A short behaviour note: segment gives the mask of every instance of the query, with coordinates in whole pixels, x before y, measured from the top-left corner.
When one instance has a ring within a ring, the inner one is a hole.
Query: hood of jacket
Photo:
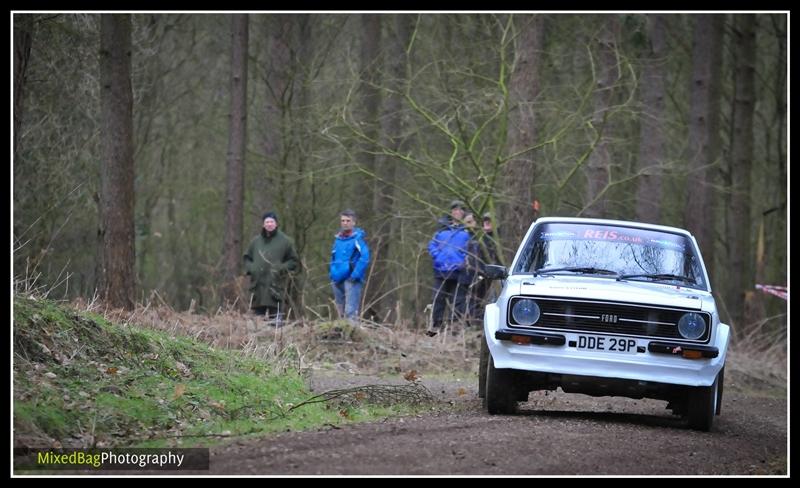
[[[352,232],[348,235],[344,236],[341,230],[335,236],[336,239],[341,240],[347,240],[359,238],[366,238],[366,232],[362,229],[358,227],[355,227]]]
[[[437,224],[436,230],[437,232],[443,230],[445,230],[451,227],[451,217],[449,216],[443,216],[438,219],[437,220],[436,224]]]

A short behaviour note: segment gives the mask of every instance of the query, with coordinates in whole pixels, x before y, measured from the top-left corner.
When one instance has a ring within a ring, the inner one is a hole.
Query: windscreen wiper
[[[538,275],[562,271],[572,272],[586,274],[602,274],[619,275],[616,271],[592,267],[578,267],[573,266],[573,267],[542,268],[540,268],[534,272],[534,276]]]
[[[624,280],[630,278],[637,278],[641,277],[646,278],[652,278],[658,280],[670,280],[681,281],[692,284],[696,284],[696,280],[692,278],[686,276],[671,274],[663,274],[653,273],[649,274],[645,273],[646,274],[629,274],[621,275],[617,277],[617,281]]]

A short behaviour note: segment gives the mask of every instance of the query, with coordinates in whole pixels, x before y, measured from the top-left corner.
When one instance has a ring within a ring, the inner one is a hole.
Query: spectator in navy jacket
[[[336,234],[333,245],[329,273],[332,285],[337,310],[340,316],[355,319],[359,318],[359,310],[362,291],[365,277],[369,264],[370,252],[366,242],[364,230],[355,226],[356,222],[356,213],[349,208],[340,213],[340,231]]]
[[[462,221],[465,215],[466,207],[463,202],[457,200],[450,203],[450,216],[439,220],[440,227],[428,245],[428,250],[432,258],[434,279],[433,290],[433,304],[431,328],[426,332],[430,336],[435,336],[441,328],[447,303],[451,301],[453,305],[454,317],[459,320],[465,313],[467,284],[463,283],[463,274],[467,273],[466,268],[469,242],[471,237],[468,231],[464,228]]]

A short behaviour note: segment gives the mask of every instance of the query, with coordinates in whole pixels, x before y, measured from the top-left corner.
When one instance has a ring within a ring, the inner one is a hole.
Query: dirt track
[[[665,409],[666,402],[557,393],[534,392],[516,416],[490,416],[483,411],[474,385],[455,380],[422,381],[442,399],[441,405],[429,414],[306,432],[285,433],[212,448],[210,474],[321,475],[747,475],[787,475],[787,400],[781,396],[738,388],[735,380],[726,383],[722,415],[716,418],[712,433],[690,431],[682,420]],[[353,377],[315,378],[316,390],[377,382],[374,378]]]

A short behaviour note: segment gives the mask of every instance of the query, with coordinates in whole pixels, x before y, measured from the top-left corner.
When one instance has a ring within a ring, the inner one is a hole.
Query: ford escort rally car
[[[730,334],[729,326],[720,322],[708,277],[696,240],[688,231],[671,227],[615,220],[546,217],[532,223],[509,269],[499,266],[487,266],[487,278],[504,280],[497,302],[486,306],[479,376],[479,393],[489,414],[514,414],[518,402],[527,400],[530,391],[561,388],[566,393],[666,400],[673,413],[687,418],[690,428],[708,431],[721,410],[726,353]]]

